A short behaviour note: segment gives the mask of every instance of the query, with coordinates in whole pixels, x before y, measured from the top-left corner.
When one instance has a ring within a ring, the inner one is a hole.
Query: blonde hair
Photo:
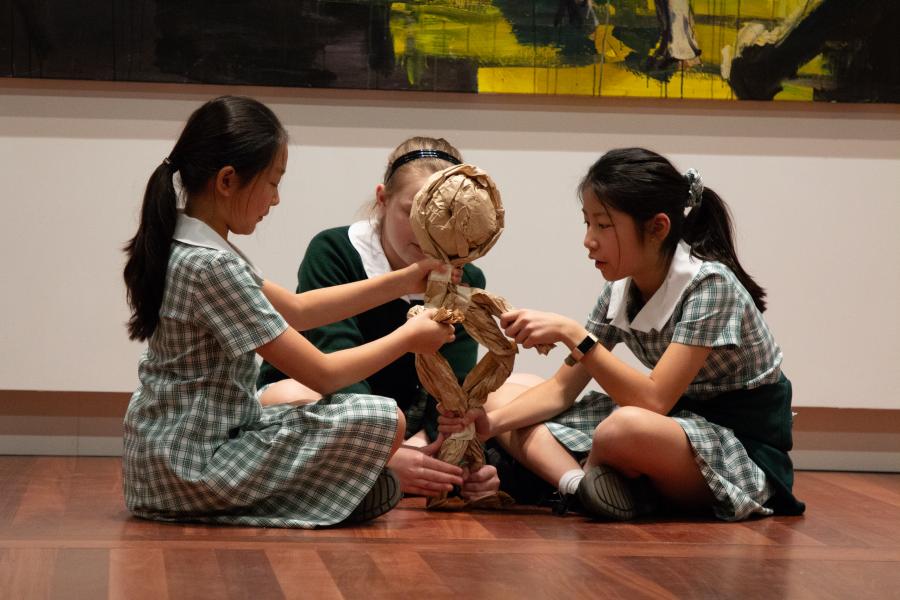
[[[412,174],[425,174],[429,175],[451,166],[451,162],[435,157],[425,157],[414,160],[401,165],[392,171],[393,163],[400,157],[410,152],[418,150],[436,150],[444,152],[463,162],[462,154],[459,150],[443,138],[436,138],[421,136],[414,136],[406,140],[396,147],[388,157],[383,176],[384,194],[390,197],[397,188],[401,187],[406,177]],[[362,211],[370,221],[376,222],[380,221],[380,211],[376,198],[366,205]]]

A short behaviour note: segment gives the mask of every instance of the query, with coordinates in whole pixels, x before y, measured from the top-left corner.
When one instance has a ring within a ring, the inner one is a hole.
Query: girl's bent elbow
[[[648,402],[647,408],[653,412],[665,416],[671,411],[675,404],[676,403],[666,398],[651,398]]]
[[[324,396],[331,394],[340,389],[336,384],[337,384],[334,377],[329,377],[323,374],[312,378],[312,380],[304,383],[316,392]]]
[[[654,394],[643,394],[645,395],[636,396],[634,399],[633,405],[655,413],[663,415],[667,414],[672,404],[666,399],[661,398]]]
[[[612,399],[618,406],[631,406],[639,408],[662,415],[667,415],[671,409],[672,403],[663,400],[652,396],[636,396],[629,398],[623,398],[621,402],[615,398]]]

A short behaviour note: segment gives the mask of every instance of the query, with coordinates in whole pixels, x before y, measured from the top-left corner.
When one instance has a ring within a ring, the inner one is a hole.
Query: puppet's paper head
[[[485,254],[496,242],[502,232],[504,224],[504,211],[496,186],[486,172],[468,164],[460,164],[435,173],[427,182],[414,198],[410,218],[411,226],[422,250],[426,254],[457,266],[470,262]]]

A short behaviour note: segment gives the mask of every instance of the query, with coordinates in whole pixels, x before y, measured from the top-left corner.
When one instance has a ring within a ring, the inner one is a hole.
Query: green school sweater
[[[348,225],[322,231],[311,240],[298,272],[298,292],[358,281],[367,279],[361,258],[348,237]],[[431,440],[436,438],[437,413],[434,400],[421,386],[415,369],[414,354],[407,353],[367,379],[342,389],[341,393],[373,394],[393,398],[403,412],[425,410],[418,428],[424,426]],[[410,304],[401,299],[396,299],[351,318],[300,333],[323,352],[328,353],[361,345],[382,337],[405,323]],[[455,341],[442,347],[439,351],[449,362],[460,383],[474,366],[477,358],[477,344],[461,326],[457,325]],[[485,288],[485,279],[483,272],[472,264],[463,266],[462,282],[474,287]],[[257,383],[259,387],[288,377],[269,364],[263,361]],[[414,433],[415,423],[409,423],[408,432]]]

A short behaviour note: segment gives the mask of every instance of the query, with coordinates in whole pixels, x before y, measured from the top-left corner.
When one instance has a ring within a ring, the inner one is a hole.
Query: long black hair
[[[172,176],[179,174],[183,191],[188,197],[200,193],[209,181],[225,166],[233,167],[240,180],[246,182],[268,167],[287,140],[286,131],[270,109],[254,99],[236,96],[223,96],[206,102],[191,115],[169,156],[154,170],[146,186],[137,234],[124,246],[128,258],[124,271],[128,300],[132,313],[127,325],[130,339],[145,340],[151,336],[158,324],[171,245],[177,218],[177,195]]]
[[[759,310],[765,311],[765,291],[742,267],[735,252],[732,220],[727,205],[711,188],[704,187],[697,206],[692,207],[686,217],[684,213],[691,195],[692,178],[682,174],[663,156],[642,148],[623,148],[609,151],[592,165],[580,185],[579,190],[590,189],[600,202],[634,218],[640,237],[644,232],[643,225],[659,213],[667,214],[671,223],[670,231],[660,249],[668,259],[674,254],[678,242],[682,239],[691,246],[691,254],[701,259],[720,262],[730,268],[750,294]]]

